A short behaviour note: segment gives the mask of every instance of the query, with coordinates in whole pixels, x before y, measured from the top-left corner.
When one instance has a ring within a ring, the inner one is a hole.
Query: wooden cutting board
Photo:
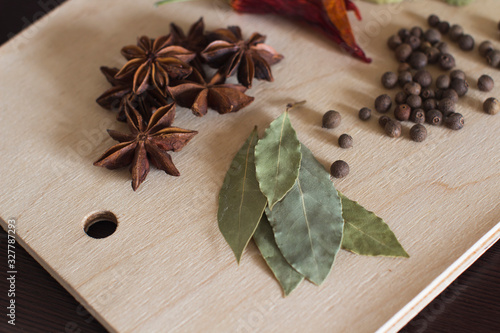
[[[451,279],[434,280],[491,229],[491,233],[456,263],[455,275],[498,238],[500,178],[500,115],[490,116],[481,111],[482,101],[491,96],[499,96],[500,87],[487,94],[478,91],[475,82],[482,73],[490,74],[500,86],[500,71],[488,67],[476,51],[466,53],[451,45],[458,67],[466,71],[472,89],[460,102],[457,110],[466,116],[466,126],[459,132],[433,126],[426,142],[418,144],[408,140],[409,124],[405,124],[402,137],[394,140],[384,135],[375,118],[365,123],[356,118],[359,107],[372,106],[374,98],[383,92],[379,75],[398,66],[386,44],[387,38],[401,27],[426,26],[425,19],[433,11],[452,23],[459,23],[479,42],[490,38],[500,48],[497,27],[498,0],[477,1],[465,9],[449,6],[440,1],[410,1],[384,7],[357,1],[365,20],[359,22],[350,17],[359,42],[374,61],[368,65],[344,55],[338,48],[312,31],[273,16],[238,15],[218,1],[194,1],[153,8],[153,0],[70,0],[0,48],[0,70],[3,84],[0,94],[0,122],[2,130],[0,169],[2,177],[0,212],[4,229],[8,218],[16,218],[18,241],[112,332],[160,332],[171,331],[248,332],[257,331],[372,332],[381,326],[435,280],[434,294]],[[347,160],[352,172],[346,179],[334,181],[337,188],[385,219],[411,256],[410,260],[364,257],[345,252],[340,253],[330,276],[320,288],[304,282],[290,297],[282,298],[282,291],[253,244],[249,246],[239,267],[219,231],[216,218],[218,192],[232,158],[256,124],[262,130],[283,111],[287,102],[306,99],[308,103],[290,114],[300,139],[327,168],[335,159]],[[168,33],[170,21],[187,28],[202,15],[209,30],[237,23],[248,37],[255,30],[267,35],[267,42],[286,57],[273,68],[275,83],[257,82],[248,93],[257,98],[253,104],[240,112],[223,116],[213,112],[200,119],[179,107],[175,125],[200,132],[183,151],[172,155],[182,177],[174,178],[154,169],[137,192],[132,192],[128,171],[111,171],[91,165],[113,142],[104,129],[124,129],[112,113],[100,108],[94,101],[109,86],[97,68],[102,65],[119,67],[125,63],[119,52],[122,45],[133,44],[139,35],[157,36]],[[92,239],[83,230],[87,217],[103,211],[110,211],[117,216],[118,230],[108,238]],[[383,330],[396,331],[433,293],[425,292],[416,298],[420,303],[408,309]],[[330,108],[342,112],[342,125],[334,130],[321,129],[321,115]],[[350,133],[356,142],[353,149],[341,150],[335,142],[341,133]]]

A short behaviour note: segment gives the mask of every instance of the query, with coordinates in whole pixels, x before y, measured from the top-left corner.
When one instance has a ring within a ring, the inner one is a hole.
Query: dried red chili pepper
[[[261,14],[272,13],[298,20],[306,23],[319,30],[350,54],[366,62],[372,62],[356,43],[351,28],[347,14],[348,9],[354,11],[358,19],[362,18],[356,6],[349,0],[231,0],[230,3],[233,9],[238,12]]]

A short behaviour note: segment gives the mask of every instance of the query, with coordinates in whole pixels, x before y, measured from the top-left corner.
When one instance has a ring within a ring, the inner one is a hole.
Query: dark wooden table
[[[6,309],[8,305],[7,256],[7,234],[0,229],[0,307],[4,312],[0,318],[0,332],[48,332],[61,333],[108,332],[20,246],[16,246],[16,263],[17,269],[15,297],[16,301],[16,327],[7,324]],[[500,243],[497,243],[430,304],[401,331],[404,332],[459,332],[489,333],[500,332]],[[23,0],[0,0],[0,45],[34,21],[65,0],[41,0],[37,1]]]

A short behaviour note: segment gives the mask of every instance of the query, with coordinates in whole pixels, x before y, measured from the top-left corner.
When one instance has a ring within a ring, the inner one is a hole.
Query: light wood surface
[[[365,20],[351,20],[359,41],[374,61],[370,66],[341,54],[338,48],[313,32],[276,17],[235,14],[216,0],[174,4],[156,9],[148,1],[116,0],[71,0],[0,48],[0,70],[3,84],[0,93],[0,121],[2,128],[0,173],[2,177],[0,212],[2,219],[17,218],[18,241],[111,331],[126,332],[200,331],[307,331],[370,332],[379,328],[500,221],[500,147],[497,138],[500,127],[500,115],[490,117],[481,111],[482,100],[499,93],[499,87],[487,94],[477,91],[475,81],[481,74],[488,73],[500,84],[500,72],[487,66],[477,52],[465,53],[451,45],[458,67],[466,71],[472,87],[457,109],[466,116],[466,127],[457,133],[443,128],[429,128],[428,140],[420,145],[408,140],[409,127],[405,124],[402,138],[396,140],[385,137],[374,118],[367,124],[356,119],[359,107],[371,106],[375,97],[384,91],[378,82],[381,74],[398,66],[385,45],[386,38],[402,26],[425,25],[425,19],[432,11],[453,23],[459,23],[480,42],[485,39],[498,41],[496,0],[477,1],[465,9],[450,7],[439,1],[406,1],[403,5],[379,6],[357,1]],[[238,267],[216,224],[217,195],[230,161],[255,124],[261,131],[282,112],[287,101],[307,99],[308,103],[290,114],[300,139],[326,167],[338,158],[348,161],[352,172],[346,179],[334,182],[338,189],[384,218],[410,255],[410,259],[367,258],[344,252],[339,255],[330,276],[320,288],[304,282],[290,297],[283,298],[279,286],[252,243]],[[202,118],[194,117],[189,110],[179,108],[175,125],[200,132],[182,152],[172,154],[182,176],[176,179],[154,169],[135,194],[131,189],[128,170],[114,172],[91,165],[112,142],[105,132],[105,128],[122,129],[126,127],[114,121],[115,115],[100,108],[94,100],[109,86],[97,68],[101,65],[119,66],[125,63],[119,52],[121,46],[134,43],[137,36],[144,34],[154,37],[168,32],[168,24],[173,21],[185,28],[203,15],[208,30],[237,23],[248,37],[254,30],[268,35],[268,42],[286,57],[273,68],[275,83],[257,82],[249,92],[257,101],[239,113],[221,116],[213,112]],[[115,213],[119,222],[116,233],[106,239],[94,240],[83,232],[84,219],[91,214],[106,210]],[[322,114],[330,108],[342,112],[342,125],[333,131],[320,128]],[[342,151],[335,142],[341,133],[349,133],[355,140],[355,148]]]

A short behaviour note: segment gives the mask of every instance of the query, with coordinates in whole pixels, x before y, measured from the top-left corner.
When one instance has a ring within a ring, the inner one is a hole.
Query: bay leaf
[[[285,197],[275,205],[274,210],[266,209],[266,213],[272,227],[276,242],[286,260],[300,273],[313,283],[319,285],[325,280],[332,268],[336,254],[340,248],[343,229],[342,207],[340,198],[330,179],[329,174],[324,168],[314,157],[311,151],[303,145],[301,146],[302,158],[299,175],[295,184]]]
[[[262,218],[255,232],[253,237],[256,244],[264,259],[283,289],[285,296],[289,295],[305,278],[293,268],[285,259],[279,249],[274,238],[273,231],[265,214],[263,214]]]
[[[255,165],[254,156],[255,146],[258,139],[257,127],[252,132],[247,140],[235,156],[225,177],[219,196],[218,221],[219,228],[224,237],[236,256],[238,264],[243,252],[256,229],[266,206],[267,200],[260,190],[255,173]]]
[[[263,194],[267,197],[269,208],[272,210],[275,204],[285,196],[294,185],[297,179],[299,172],[301,157],[300,143],[289,119],[289,112],[285,111],[282,115],[273,121],[265,132],[263,138],[258,141],[255,150],[256,173],[260,188]]]
[[[342,248],[361,255],[376,256],[404,257],[408,258],[409,256],[397,239],[395,235],[390,229],[388,225],[379,217],[372,212],[367,210],[358,203],[351,200],[339,192],[342,201],[344,222],[344,233],[342,243]]]

